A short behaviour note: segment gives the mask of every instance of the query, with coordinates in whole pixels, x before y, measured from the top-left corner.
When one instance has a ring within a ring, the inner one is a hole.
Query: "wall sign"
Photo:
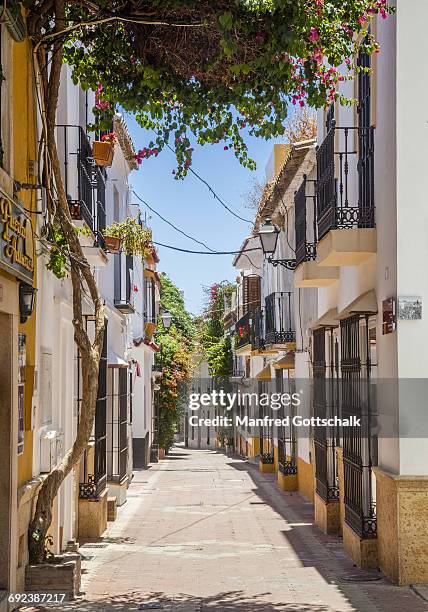
[[[26,217],[20,207],[12,200],[0,194],[0,266],[8,272],[31,285],[33,284],[34,270],[34,243],[33,232],[30,219]]]
[[[397,300],[398,304],[397,313],[397,318],[404,320],[418,320],[422,319],[422,298],[417,296],[398,296]]]

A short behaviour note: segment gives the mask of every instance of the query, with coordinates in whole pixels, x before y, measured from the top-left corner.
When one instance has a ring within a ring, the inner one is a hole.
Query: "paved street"
[[[428,610],[428,604],[410,589],[394,587],[377,572],[369,573],[353,567],[344,553],[339,538],[323,535],[311,524],[311,506],[297,494],[282,493],[275,487],[273,475],[261,475],[254,464],[216,452],[175,448],[167,459],[145,471],[137,472],[130,489],[127,503],[120,509],[117,521],[111,525],[101,543],[86,544],[81,548],[85,556],[83,582],[84,598],[72,606],[82,611],[156,609],[191,611],[208,610],[247,611],[306,610],[317,612],[359,610],[366,612],[379,611]]]

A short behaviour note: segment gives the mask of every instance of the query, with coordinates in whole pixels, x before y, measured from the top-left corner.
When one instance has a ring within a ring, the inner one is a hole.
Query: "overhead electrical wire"
[[[205,185],[216,200],[231,214],[240,220],[253,226],[254,222],[239,215],[232,210],[222,199],[205,179],[198,174],[192,167],[189,167],[188,170]],[[168,143],[165,145],[175,154],[173,147]]]
[[[192,236],[188,234],[176,226],[148,204],[135,190],[132,190],[134,195],[136,196],[138,200],[144,204],[149,210],[155,214],[162,220],[169,225],[174,229],[181,234],[206,248],[210,251],[215,252],[215,250],[210,247],[203,242]]]
[[[230,255],[241,254],[239,253],[245,254],[248,252],[261,250],[261,247],[257,247],[249,249],[245,251],[237,250],[239,251],[195,251],[181,248],[153,241],[152,244],[157,245],[155,246],[160,246],[181,252],[193,254],[210,255]]]

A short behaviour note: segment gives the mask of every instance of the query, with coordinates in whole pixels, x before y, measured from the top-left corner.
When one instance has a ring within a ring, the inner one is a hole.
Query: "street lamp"
[[[32,313],[34,308],[35,296],[37,290],[30,285],[22,281],[19,286],[19,301],[20,319],[21,323],[25,323],[29,317]]]
[[[171,325],[172,321],[172,316],[170,312],[166,311],[164,311],[161,316],[160,318],[161,318],[163,325],[165,329],[169,329]]]
[[[268,262],[275,266],[281,265],[290,270],[294,270],[296,267],[296,259],[273,259],[273,255],[275,252],[280,231],[278,227],[272,223],[268,217],[264,222],[259,231],[259,236],[263,252]]]

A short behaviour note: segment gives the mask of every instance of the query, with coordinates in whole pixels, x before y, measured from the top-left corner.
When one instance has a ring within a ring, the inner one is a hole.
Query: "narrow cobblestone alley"
[[[370,573],[356,569],[344,553],[339,538],[322,535],[311,523],[312,507],[297,494],[283,493],[276,488],[273,475],[260,474],[256,465],[214,451],[197,451],[176,447],[165,460],[145,471],[138,471],[130,488],[127,503],[119,511],[118,519],[109,528],[101,542],[84,544],[80,550],[84,554],[83,599],[68,606],[82,611],[156,609],[191,611],[208,610],[246,611],[307,610],[314,612],[360,610],[365,612],[378,611],[428,610],[428,604],[409,588],[397,588],[376,572]]]

